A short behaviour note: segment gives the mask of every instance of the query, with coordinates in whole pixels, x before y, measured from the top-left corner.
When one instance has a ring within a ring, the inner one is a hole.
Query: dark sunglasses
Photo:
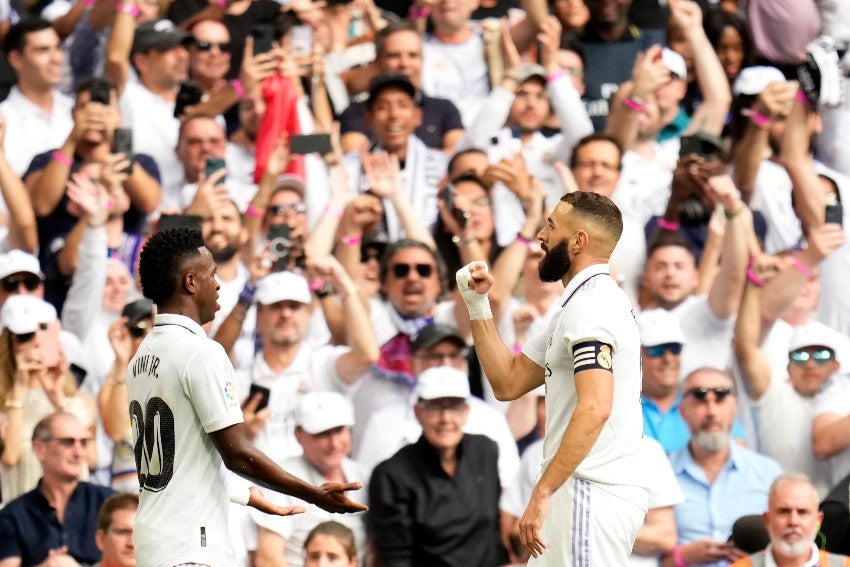
[[[198,40],[193,40],[193,44],[198,50],[202,52],[206,52],[211,50],[213,46],[217,46],[221,53],[230,53],[232,49],[232,42],[213,42]]]
[[[706,388],[693,388],[689,389],[685,392],[685,396],[691,396],[701,403],[705,403],[708,393],[711,392],[714,394],[716,403],[721,403],[728,395],[734,395],[734,390],[728,386],[720,386],[722,387]]]
[[[79,444],[83,449],[87,448],[89,442],[88,438],[59,437],[58,437],[44,439],[47,441],[55,441],[59,444],[64,447],[69,448],[73,447],[75,444]]]
[[[28,343],[34,339],[36,332],[28,332],[30,333],[12,334],[12,337],[15,342],[20,345]],[[43,323],[39,323],[38,328],[41,332],[47,330],[48,326],[47,324],[42,322]]]
[[[432,274],[434,270],[434,266],[427,264],[402,264],[400,263],[392,265],[391,270],[395,278],[402,279],[407,277],[410,273],[411,269],[415,269],[420,278],[429,278]]]
[[[34,275],[25,275],[21,276],[10,276],[1,280],[4,291],[8,293],[13,293],[17,291],[20,284],[23,284],[26,290],[30,292],[34,291],[42,284],[42,280],[38,277]]]
[[[136,338],[142,338],[146,336],[149,330],[149,324],[145,321],[140,321],[136,323],[131,325],[130,324],[126,325],[126,328],[131,337]]]
[[[289,204],[275,205],[268,208],[269,213],[273,216],[281,216],[285,215],[287,211],[297,214],[302,214],[306,212],[307,208],[304,203],[293,203]]]
[[[789,353],[789,358],[792,363],[799,365],[805,365],[810,359],[814,360],[817,365],[826,365],[831,359],[832,361],[834,355],[832,350],[824,348],[810,351],[808,350],[796,350]]]
[[[663,356],[666,351],[668,351],[674,355],[680,355],[683,347],[682,343],[666,343],[664,344],[651,346],[646,348],[645,346],[648,357],[653,358],[658,358]]]

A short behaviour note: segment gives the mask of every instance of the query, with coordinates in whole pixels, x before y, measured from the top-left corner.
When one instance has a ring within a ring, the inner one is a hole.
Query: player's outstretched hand
[[[489,302],[488,293],[495,280],[489,271],[486,262],[474,260],[456,272],[456,280],[459,291],[467,307],[471,320],[481,320],[493,318]]]
[[[334,513],[348,513],[359,512],[369,510],[366,505],[355,502],[347,497],[346,492],[358,490],[362,488],[362,484],[358,482],[350,483],[342,483],[330,482],[320,485],[317,489],[319,496],[313,503],[325,510]]]
[[[279,506],[267,500],[264,494],[260,488],[252,485],[250,488],[250,493],[248,505],[264,513],[279,516],[289,516],[303,513],[307,510],[301,506],[291,506],[285,507]]]

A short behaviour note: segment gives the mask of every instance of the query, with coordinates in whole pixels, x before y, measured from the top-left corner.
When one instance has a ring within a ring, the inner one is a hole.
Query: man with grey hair
[[[762,513],[768,505],[768,486],[782,471],[778,464],[769,458],[731,442],[731,429],[737,406],[737,400],[731,376],[724,370],[703,367],[689,373],[682,384],[682,399],[678,408],[690,431],[690,440],[685,450],[671,456],[671,463],[686,500],[675,509],[678,543],[663,565],[677,565],[681,564],[722,566],[743,557],[743,553],[727,541],[735,520],[744,515]]]
[[[845,566],[850,565],[850,558],[820,550],[814,542],[824,513],[818,511],[819,496],[815,487],[807,476],[800,474],[782,474],[770,485],[768,510],[762,516],[771,542],[766,549],[743,558],[733,563],[732,567],[760,567],[771,565],[786,567],[805,567],[811,565]]]

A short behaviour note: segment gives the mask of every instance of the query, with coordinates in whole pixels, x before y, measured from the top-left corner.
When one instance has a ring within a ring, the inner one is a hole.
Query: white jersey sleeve
[[[208,433],[213,432],[243,421],[242,413],[239,402],[240,397],[236,389],[236,381],[234,369],[226,353],[219,343],[210,341],[203,344],[203,348],[198,349],[188,363],[181,379],[185,394],[191,401],[197,416],[204,430]]]

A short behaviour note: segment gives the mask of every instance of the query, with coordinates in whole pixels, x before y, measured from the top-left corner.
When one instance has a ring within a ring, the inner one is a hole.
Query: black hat
[[[461,347],[465,347],[466,343],[456,328],[449,325],[437,323],[431,323],[421,329],[411,343],[411,353],[415,353],[422,349],[429,348],[445,340],[450,340]]]
[[[366,101],[367,108],[371,109],[378,95],[385,90],[391,88],[399,89],[408,94],[417,106],[421,103],[421,96],[419,92],[407,76],[399,73],[386,73],[377,76],[372,79],[369,89],[367,103]]]
[[[123,309],[121,315],[127,318],[128,320],[127,324],[131,326],[143,319],[153,316],[154,308],[153,302],[149,299],[143,298],[144,299],[139,299],[126,304]]]
[[[135,31],[131,52],[131,54],[142,53],[146,53],[151,50],[164,51],[171,49],[187,40],[190,36],[188,33],[179,29],[169,20],[165,19],[147,22],[139,24]]]

